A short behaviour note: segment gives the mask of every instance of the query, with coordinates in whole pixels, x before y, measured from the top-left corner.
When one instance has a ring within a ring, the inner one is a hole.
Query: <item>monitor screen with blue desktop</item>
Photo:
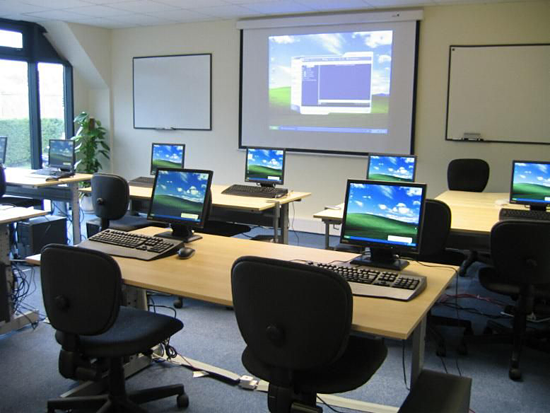
[[[148,215],[148,219],[157,221],[168,222],[173,230],[157,235],[165,237],[180,239],[185,242],[189,242],[201,238],[193,234],[193,228],[202,228],[207,219],[211,203],[211,197],[210,190],[213,172],[205,170],[175,169],[157,169]]]
[[[185,144],[180,144],[153,143],[151,151],[151,168],[150,166],[151,175],[155,175],[157,168],[179,169],[184,168],[185,150]]]
[[[7,146],[7,137],[5,136],[0,136],[0,164],[4,165],[6,160]]]
[[[412,155],[400,155],[378,154],[370,154],[369,157],[367,172],[367,179],[374,180],[404,182],[414,182],[416,169],[416,156]]]
[[[346,194],[341,234],[341,243],[370,248],[370,255],[366,254],[352,261],[353,264],[364,265],[400,270],[409,263],[398,259],[394,254],[405,252],[418,252],[422,229],[426,191],[426,184],[389,182],[366,180],[348,180]]]
[[[74,141],[67,139],[49,139],[48,166],[50,168],[57,168],[63,171],[72,171],[74,167],[75,159],[74,145]]]
[[[263,148],[247,148],[245,178],[245,182],[253,182],[268,186],[281,185],[284,181],[285,157],[285,149]]]
[[[514,160],[512,168],[512,174],[510,194],[510,203],[528,205],[531,209],[544,211],[550,204],[550,161],[520,161]]]

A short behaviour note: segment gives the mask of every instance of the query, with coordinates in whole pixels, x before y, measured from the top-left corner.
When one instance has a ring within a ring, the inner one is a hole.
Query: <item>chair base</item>
[[[189,399],[187,394],[185,393],[183,385],[169,385],[150,389],[146,389],[128,393],[122,396],[115,396],[107,394],[92,396],[84,396],[61,398],[49,400],[47,404],[47,413],[53,413],[57,410],[86,409],[96,408],[98,413],[115,412],[125,411],[130,412],[140,413],[148,411],[138,406],[141,404],[173,396],[177,396],[177,406],[180,408],[186,408],[189,404]]]

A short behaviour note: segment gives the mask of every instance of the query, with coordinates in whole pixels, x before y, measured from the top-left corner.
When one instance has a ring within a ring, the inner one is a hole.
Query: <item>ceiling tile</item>
[[[41,0],[22,0],[24,3],[54,10],[57,9],[65,9],[74,7],[78,7],[89,6],[89,3],[87,1],[77,0],[47,0],[49,1]]]
[[[170,11],[166,11],[150,13],[148,14],[150,15],[162,18],[172,19],[178,22],[185,22],[206,21],[210,21],[218,19],[212,16],[207,15],[190,10],[172,10]]]
[[[265,14],[273,14],[296,13],[300,13],[311,12],[315,10],[308,6],[291,1],[281,0],[283,1],[273,1],[257,3],[249,4],[244,5],[249,9]]]
[[[176,9],[176,7],[166,4],[147,0],[143,0],[139,1],[133,1],[117,3],[110,7],[131,12],[140,13],[144,13],[161,11],[170,10]]]
[[[224,6],[228,4],[227,1],[221,0],[153,0],[159,3],[167,4],[178,8],[185,9],[194,9],[202,7],[220,6]]]
[[[247,8],[235,5],[226,5],[228,6],[211,7],[207,7],[195,9],[195,11],[206,14],[211,16],[218,17],[225,19],[229,19],[242,17],[257,16],[262,14]]]
[[[299,3],[309,6],[319,11],[332,10],[360,9],[364,9],[370,7],[365,1],[361,0],[298,0]]]
[[[45,7],[40,7],[32,5],[21,3],[20,1],[10,0],[0,1],[0,15],[15,14],[20,14],[34,12],[45,11],[49,10]]]
[[[125,10],[117,9],[111,7],[99,5],[95,5],[93,6],[89,6],[70,9],[72,12],[92,17],[105,17],[118,16],[122,15],[131,14],[131,12]]]

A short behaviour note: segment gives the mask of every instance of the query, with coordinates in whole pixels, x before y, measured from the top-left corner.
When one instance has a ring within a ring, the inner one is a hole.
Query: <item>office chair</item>
[[[122,231],[130,231],[159,224],[138,215],[132,215],[128,213],[128,207],[130,200],[128,182],[122,177],[115,175],[98,173],[93,176],[91,181],[92,189],[92,200],[94,212],[98,219],[89,220],[87,223],[88,236],[105,229],[110,228]],[[94,232],[93,227],[100,228]]]
[[[367,382],[381,365],[387,354],[387,349],[382,339],[362,337],[350,334],[353,306],[353,299],[349,285],[338,275],[326,270],[292,262],[250,256],[238,258],[233,265],[231,274],[233,302],[239,329],[247,345],[242,355],[242,361],[246,369],[254,375],[269,382],[268,407],[270,412],[322,412],[316,405],[316,393],[337,393],[352,390]]]
[[[450,162],[448,166],[447,175],[448,189],[452,190],[474,192],[482,192],[485,188],[489,180],[490,170],[489,164],[485,160],[472,158],[473,159],[455,159]],[[478,252],[470,249],[467,254],[466,258],[459,268],[459,276],[464,276],[471,265],[479,259]]]
[[[36,207],[43,208],[42,201],[31,198],[15,196],[5,196],[7,185],[5,174],[5,170],[3,166],[4,165],[0,165],[0,204],[7,205],[12,205],[16,207]]]
[[[460,265],[464,259],[464,255],[462,252],[445,248],[450,231],[451,225],[451,211],[447,204],[438,200],[429,199],[425,200],[424,222],[421,236],[420,249],[416,254],[410,253],[406,256],[418,261],[454,265]],[[438,332],[434,327],[438,326],[457,327],[465,329],[465,335],[469,335],[473,334],[472,326],[470,320],[462,320],[457,318],[434,315],[431,309],[428,315],[428,327],[430,332],[436,337],[437,343],[437,348],[436,352],[438,356],[442,357],[446,355],[446,349],[445,340],[442,334]],[[466,345],[463,340],[459,345],[458,349],[459,353],[464,354],[467,352]]]
[[[41,262],[41,280],[44,303],[47,315],[52,326],[56,330],[55,337],[62,348],[59,359],[59,370],[62,377],[78,380],[100,380],[106,371],[101,362],[107,362],[109,386],[108,395],[71,397],[48,400],[47,411],[51,413],[58,409],[67,410],[71,409],[94,408],[104,413],[110,411],[146,412],[138,404],[177,395],[177,407],[186,407],[189,401],[182,385],[173,385],[126,393],[123,366],[124,358],[140,353],[148,354],[153,347],[166,340],[183,328],[182,322],[169,316],[121,306],[122,282],[120,270],[116,262],[109,256],[101,252],[70,246],[51,244],[42,249]]]
[[[504,326],[492,320],[488,322],[483,336],[471,337],[471,341],[497,341],[512,342],[512,352],[510,360],[509,377],[513,380],[520,380],[522,375],[519,364],[522,348],[524,344],[543,350],[550,351],[550,329],[538,329],[527,332],[527,317],[536,311],[539,304],[545,309],[544,301],[550,300],[550,222],[509,220],[496,223],[491,231],[491,250],[494,266],[482,268],[479,272],[479,279],[482,286],[490,291],[516,298],[513,314],[513,325],[511,329]]]

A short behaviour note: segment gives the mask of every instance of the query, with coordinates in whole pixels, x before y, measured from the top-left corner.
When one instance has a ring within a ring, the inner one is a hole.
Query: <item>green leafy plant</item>
[[[98,157],[102,156],[106,159],[109,159],[110,148],[106,141],[106,129],[102,127],[101,122],[91,117],[86,112],[82,112],[73,120],[79,127],[76,134],[72,139],[75,141],[75,150],[77,161],[75,165],[77,172],[92,174],[97,172],[103,167]]]

